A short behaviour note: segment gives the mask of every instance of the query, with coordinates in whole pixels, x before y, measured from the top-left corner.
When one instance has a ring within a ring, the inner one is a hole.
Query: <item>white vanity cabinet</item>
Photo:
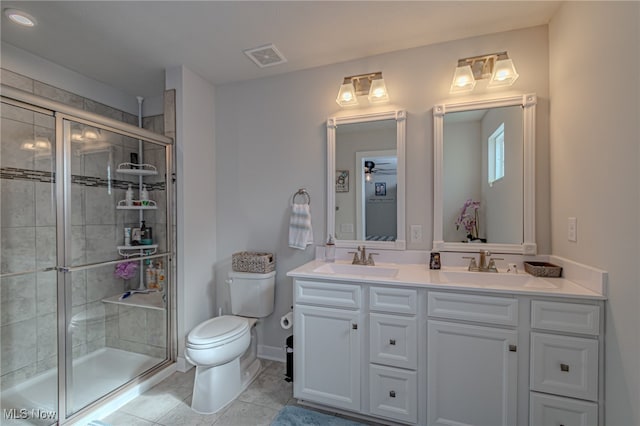
[[[530,425],[555,424],[569,426],[599,425],[599,409],[598,402],[601,394],[600,363],[602,347],[601,337],[601,306],[597,305],[551,301],[533,300],[531,304],[531,328],[530,387]]]
[[[590,426],[603,425],[603,325],[604,303],[602,299],[539,295],[527,293],[466,289],[457,289],[406,283],[387,284],[380,282],[294,276],[294,397],[304,403],[397,424],[424,425],[444,425],[539,426],[543,425]]]
[[[295,307],[294,312],[294,397],[343,409],[360,411],[361,363],[363,335],[365,331],[360,309],[362,301],[360,286],[303,280],[296,280],[294,294]]]
[[[428,340],[427,375],[428,379],[427,406],[428,425],[474,424],[504,426],[516,424],[517,406],[518,352],[518,333],[516,329],[518,317],[518,299],[511,298],[439,292],[430,292],[428,296]],[[452,319],[465,322],[453,322]]]

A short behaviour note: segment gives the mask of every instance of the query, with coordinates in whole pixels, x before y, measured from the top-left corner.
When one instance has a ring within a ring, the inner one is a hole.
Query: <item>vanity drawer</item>
[[[359,309],[361,305],[361,289],[359,285],[342,284],[327,282],[312,281],[295,279],[295,292],[294,296],[296,304],[306,304],[339,308]]]
[[[598,341],[593,339],[536,333],[531,333],[531,357],[530,380],[531,390],[596,401],[598,394]]]
[[[579,333],[593,335],[598,335],[600,326],[600,307],[595,305],[568,303],[545,301],[532,301],[531,308],[531,318],[532,328],[556,331]]]
[[[376,311],[406,314],[415,314],[417,311],[417,290],[413,289],[404,289],[384,287],[371,287],[369,295],[370,303],[370,308],[372,311]]]
[[[370,409],[372,414],[404,422],[415,424],[417,421],[417,373],[414,371],[406,371],[384,366],[370,365],[370,373],[369,377],[370,383]]]
[[[401,317],[374,313],[370,313],[370,361],[376,363],[411,369],[417,369],[417,323],[415,317]]]
[[[428,315],[434,317],[463,320],[512,326],[517,326],[518,322],[518,300],[514,298],[509,298],[477,295],[437,292],[430,292],[428,295]]]
[[[534,426],[541,425],[582,426],[594,426],[598,424],[598,405],[595,403],[531,392],[530,395],[530,425]]]

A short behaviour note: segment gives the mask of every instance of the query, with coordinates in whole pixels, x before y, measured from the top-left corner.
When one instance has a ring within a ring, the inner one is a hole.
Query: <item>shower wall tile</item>
[[[36,276],[36,311],[37,315],[42,315],[56,312],[57,300],[57,271],[48,271],[46,272],[38,272]]]
[[[138,126],[138,119],[137,115],[132,114],[125,112],[123,112],[123,122],[136,126]]]
[[[0,370],[4,374],[36,363],[36,340],[37,336],[36,323],[36,318],[31,319],[10,324],[0,327]]]
[[[106,298],[123,293],[124,291],[124,281],[118,278],[113,275],[114,269],[113,265],[87,270],[87,301],[88,303],[100,301]]]
[[[39,270],[51,267],[55,267],[57,263],[56,256],[56,228],[53,226],[46,227],[35,227],[36,233],[36,268]]]
[[[160,135],[164,134],[164,115],[157,115],[155,116],[148,116],[143,118],[142,123],[142,127],[145,129]]]
[[[123,121],[123,112],[108,106],[92,100],[84,98],[84,110],[120,121]]]
[[[87,153],[83,154],[83,160],[84,171],[83,175],[93,177],[108,178],[109,173],[113,173],[113,178],[115,178],[117,165],[124,157],[124,151],[120,143],[119,145],[110,145],[108,149],[91,153]],[[74,171],[73,174],[77,174]]]
[[[165,311],[150,309],[146,310],[147,331],[146,342],[150,345],[164,348],[166,345],[166,316]]]
[[[20,228],[3,228],[0,237],[0,250],[2,254],[0,258],[0,267],[2,273],[9,273],[31,271],[36,270],[35,227],[22,227]]]
[[[55,118],[51,115],[39,113],[34,113],[34,122],[35,126],[47,129],[54,132],[50,133],[55,137]],[[54,139],[51,139],[52,145],[53,149],[53,145]],[[55,148],[54,151],[55,153]]]
[[[117,245],[120,241],[120,232],[116,232],[117,228],[116,225],[86,225],[86,240],[85,244],[86,252],[86,263],[97,263],[105,261],[115,260],[120,258],[117,251]]]
[[[85,218],[85,194],[86,190],[84,186],[73,184],[71,187],[71,208],[70,206],[71,214],[71,225],[84,225],[85,223],[84,216]]]
[[[105,303],[100,301],[87,304],[88,319],[87,322],[87,342],[91,342],[99,340],[104,341],[106,334],[106,314]]]
[[[4,179],[0,182],[1,194],[0,207],[0,213],[1,219],[0,223],[3,228],[10,227],[16,227],[35,226],[36,223],[35,218],[36,214],[35,201],[35,182],[31,181]]]
[[[2,118],[0,131],[2,143],[0,145],[0,152],[1,166],[28,169],[33,169],[34,165],[34,151],[22,149],[22,144],[25,142],[33,141],[34,137],[34,132],[33,125],[3,118]]]
[[[36,368],[36,364],[31,364],[27,366],[13,371],[6,372],[2,369],[2,374],[0,378],[0,392],[4,391],[17,385],[22,383],[26,380],[34,376],[37,372]]]
[[[43,315],[37,317],[37,361],[42,361],[56,355],[57,351],[57,333],[56,314],[55,313]]]
[[[108,194],[107,188],[101,187],[87,187],[85,190],[85,225],[95,225],[116,224],[116,204],[119,200],[116,199],[115,194]]]
[[[29,78],[6,69],[2,68],[0,71],[0,79],[2,82],[2,84],[8,86],[31,93],[33,93],[33,85],[34,81]]]
[[[34,112],[26,109],[3,103],[2,103],[0,107],[1,118],[2,117],[6,119],[13,120],[25,123],[32,124],[34,123]]]
[[[37,361],[36,365],[36,369],[35,373],[38,374],[47,371],[53,370],[57,370],[58,360],[57,354],[50,357]]]
[[[52,100],[81,109],[83,109],[84,103],[84,98],[80,96],[44,83],[34,80],[34,94]]]
[[[44,127],[34,126],[35,136],[38,141],[42,140],[47,142],[49,146],[46,150],[40,150],[35,152],[34,157],[34,164],[35,170],[47,172],[55,172],[55,131]]]
[[[122,340],[127,340],[133,342],[146,342],[146,329],[147,325],[146,320],[146,310],[134,307],[132,308],[121,306],[119,314],[119,338]]]
[[[72,226],[71,233],[71,247],[72,265],[78,265],[86,263],[86,230],[84,226]]]
[[[36,226],[56,226],[56,196],[55,185],[52,183],[38,182],[34,182],[35,208],[35,222]]]
[[[72,348],[74,355],[74,359],[82,355],[86,354],[87,328],[87,323],[86,318],[87,312],[86,305],[75,307],[72,308],[72,313],[71,320],[68,327],[71,333],[72,344]]]
[[[34,318],[36,315],[36,286],[35,281],[36,277],[35,273],[12,277],[8,277],[0,279],[0,325],[5,325]]]
[[[86,305],[87,301],[87,271],[77,271],[72,273],[72,306]]]

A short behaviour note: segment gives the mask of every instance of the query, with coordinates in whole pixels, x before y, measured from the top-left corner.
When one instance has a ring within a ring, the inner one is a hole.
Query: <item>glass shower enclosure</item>
[[[170,139],[130,125],[2,87],[0,160],[1,226],[0,277],[0,386],[1,424],[62,424],[79,417],[106,397],[126,389],[139,378],[170,364],[175,357],[170,318],[173,288],[169,278],[172,265],[171,224],[171,193],[172,147]]]

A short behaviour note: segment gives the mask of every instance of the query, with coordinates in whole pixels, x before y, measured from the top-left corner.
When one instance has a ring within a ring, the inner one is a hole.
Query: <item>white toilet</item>
[[[274,307],[275,271],[266,274],[230,272],[228,281],[230,288],[231,310],[234,315],[224,315],[207,320],[195,327],[187,336],[185,356],[188,361],[196,366],[195,380],[191,406],[194,411],[205,414],[215,413],[234,400],[251,382],[261,369],[261,363],[257,356],[257,335],[254,327],[258,319],[272,314]]]

